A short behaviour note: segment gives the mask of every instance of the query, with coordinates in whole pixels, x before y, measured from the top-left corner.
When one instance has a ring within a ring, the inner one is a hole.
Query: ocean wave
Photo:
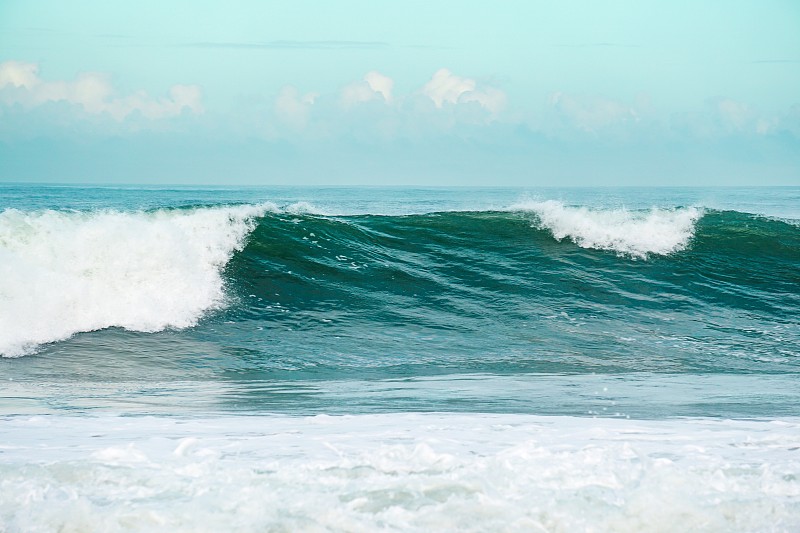
[[[695,207],[670,209],[652,208],[647,211],[632,211],[625,209],[590,209],[586,207],[569,207],[558,201],[549,200],[541,202],[529,202],[517,204],[511,209],[534,212],[537,217],[536,224],[540,229],[548,229],[556,240],[560,241],[566,238],[584,248],[613,251],[619,254],[644,259],[650,254],[665,255],[685,249],[693,236],[696,223],[703,215],[703,210]]]
[[[332,215],[309,203],[278,205],[270,203],[137,211],[24,211],[8,209],[0,213],[0,356],[32,354],[41,344],[63,340],[76,333],[116,327],[145,332],[194,326],[208,311],[227,307],[225,319],[274,320],[276,305],[314,312],[321,308],[360,313],[379,323],[421,323],[454,330],[528,308],[527,314],[548,316],[566,307],[607,309],[615,317],[617,306],[669,308],[691,302],[761,311],[773,316],[793,316],[796,311],[797,273],[800,233],[790,223],[731,211],[714,211],[696,207],[656,208],[640,211],[571,207],[555,201],[519,203],[506,210],[443,212],[413,215]],[[673,275],[677,262],[682,267],[680,280]],[[658,255],[665,261],[640,261]]]
[[[120,212],[116,211],[76,212],[43,211],[29,213],[11,208],[0,214],[0,355],[19,356],[32,352],[39,344],[65,339],[78,332],[91,331],[115,326],[137,331],[154,332],[170,327],[182,328],[194,325],[206,310],[221,305],[225,296],[222,269],[235,251],[241,249],[258,216],[277,208],[271,204],[145,212]]]

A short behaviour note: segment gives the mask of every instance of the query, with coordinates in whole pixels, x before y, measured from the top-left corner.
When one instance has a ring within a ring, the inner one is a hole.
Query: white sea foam
[[[0,356],[19,356],[34,351],[39,344],[65,339],[76,333],[116,326],[132,330],[152,332],[171,327],[182,328],[194,325],[205,311],[221,304],[224,298],[222,269],[252,229],[254,217],[274,208],[271,204],[144,212],[122,212],[116,211],[78,212],[42,211],[30,213],[8,208],[0,214]]]
[[[665,255],[685,249],[693,236],[696,222],[702,217],[702,209],[693,207],[669,209],[653,208],[648,211],[630,211],[626,209],[592,209],[585,207],[569,207],[558,201],[550,200],[541,202],[525,202],[511,206],[513,210],[533,212],[537,216],[536,226],[549,230],[558,241],[568,238],[581,247],[613,251],[619,254],[645,259],[649,254]]]
[[[316,215],[332,215],[336,214],[328,211],[308,202],[300,201],[285,206],[281,209],[284,211],[291,214],[301,215],[305,214]]]
[[[56,416],[0,419],[0,429],[6,436],[0,444],[0,531],[410,531],[678,532],[800,531],[800,421],[733,421],[698,419],[647,421],[476,414],[394,414],[378,415],[298,417],[266,416],[197,419],[114,417],[83,418]]]

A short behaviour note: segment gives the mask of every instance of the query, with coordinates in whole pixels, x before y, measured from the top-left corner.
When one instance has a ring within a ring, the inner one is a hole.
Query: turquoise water
[[[694,189],[399,189],[48,187],[2,185],[0,197],[0,531],[102,530],[107,531],[393,531],[467,530],[474,531],[794,531],[800,529],[800,385],[800,188]]]
[[[800,367],[800,188],[714,189],[300,189],[102,188],[3,186],[1,223],[5,281],[0,371],[10,384],[0,406],[5,411],[111,410],[141,413],[190,410],[274,412],[479,411],[519,413],[650,417],[795,415],[800,393],[795,381]]]

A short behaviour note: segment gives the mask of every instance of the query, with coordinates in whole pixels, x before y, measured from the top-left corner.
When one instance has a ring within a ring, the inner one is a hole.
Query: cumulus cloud
[[[493,114],[497,113],[502,110],[506,102],[506,96],[504,92],[492,87],[479,87],[474,79],[459,77],[446,68],[442,68],[436,72],[428,82],[414,95],[407,95],[396,98],[393,94],[394,81],[389,77],[375,71],[368,72],[363,78],[344,87],[341,92],[340,101],[343,107],[348,108],[360,103],[372,101],[382,101],[388,104],[399,103],[409,99],[418,98],[420,94],[432,101],[435,107],[440,109],[447,105],[467,104],[473,102]]]
[[[725,98],[716,102],[716,107],[721,119],[735,129],[740,130],[744,128],[751,118],[751,111],[749,105],[730,99]]]
[[[292,128],[299,130],[305,128],[308,122],[312,106],[319,95],[316,93],[308,93],[302,96],[296,87],[290,86],[285,86],[280,92],[276,98],[274,106],[274,110],[277,116],[286,124]]]
[[[166,98],[152,98],[144,90],[125,96],[116,96],[114,89],[107,76],[99,73],[84,73],[71,81],[48,81],[40,78],[38,64],[13,61],[0,63],[0,102],[9,105],[17,104],[27,108],[33,108],[49,102],[65,102],[79,106],[86,112],[92,114],[108,114],[119,122],[137,111],[144,117],[155,120],[179,115],[186,109],[193,113],[198,114],[203,112],[202,97],[199,87],[192,85],[175,85],[171,87]]]
[[[272,114],[266,118],[264,129],[268,136],[293,135],[318,139],[343,135],[356,139],[375,140],[401,137],[418,138],[445,133],[458,127],[460,135],[468,135],[464,126],[479,128],[498,120],[497,114],[505,107],[506,94],[497,88],[482,86],[474,80],[455,75],[446,69],[440,69],[422,88],[406,93],[395,94],[395,80],[379,71],[368,71],[362,78],[345,85],[337,93],[302,93],[295,87],[286,85],[272,101]]]
[[[787,130],[786,124],[787,114],[772,116],[763,114],[753,105],[727,97],[718,97],[706,100],[705,106],[690,111],[674,114],[671,121],[674,129],[682,133],[687,133],[700,138],[710,138],[749,135],[763,136]]]
[[[27,63],[23,63],[15,61],[8,61],[0,64],[0,88],[10,85],[14,87],[19,87],[30,88],[38,83],[38,68],[36,64]]]
[[[752,107],[745,103],[728,98],[723,98],[715,102],[716,111],[724,129],[730,132],[754,132],[760,135],[765,135],[775,130],[778,123],[777,119],[771,119],[760,115]]]
[[[581,131],[592,133],[612,125],[627,122],[637,122],[641,119],[635,107],[615,100],[596,96],[584,97],[569,94],[562,92],[553,92],[549,98],[549,106],[574,126]]]
[[[351,107],[359,103],[381,99],[387,103],[392,103],[392,90],[395,82],[389,77],[375,71],[371,71],[365,75],[363,79],[345,86],[342,91],[341,96],[341,102],[344,107]]]
[[[392,79],[375,71],[373,71],[366,74],[364,78],[369,85],[371,89],[377,93],[380,93],[388,103],[393,99],[391,94],[394,83]]]
[[[433,76],[430,81],[425,84],[422,89],[423,94],[432,99],[438,108],[443,106],[444,102],[457,103],[460,96],[465,93],[474,91],[476,84],[474,80],[460,77],[452,74],[449,70],[444,68],[437,71]]]
[[[789,109],[781,118],[776,128],[787,133],[789,133],[800,139],[800,104],[796,104]]]
[[[454,74],[446,68],[442,68],[435,73],[431,79],[421,88],[421,93],[431,99],[437,108],[442,108],[445,103],[454,104],[475,102],[492,113],[497,113],[505,106],[506,98],[505,93],[501,90],[489,87],[479,89],[475,80],[468,78],[463,78]]]

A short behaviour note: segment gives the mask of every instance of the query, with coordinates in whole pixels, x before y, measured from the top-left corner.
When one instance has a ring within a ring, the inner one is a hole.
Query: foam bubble
[[[332,214],[311,203],[303,201],[299,201],[285,206],[283,209],[286,213],[298,215],[329,215]]]
[[[116,326],[136,331],[155,332],[169,327],[182,328],[194,325],[204,312],[223,303],[224,289],[221,271],[234,252],[242,247],[245,239],[254,226],[254,217],[275,209],[271,204],[141,212],[99,211],[95,212],[23,211],[8,208],[0,214],[0,356],[18,356],[30,353],[40,344],[65,339],[76,333]]]
[[[726,420],[695,419],[647,421],[476,414],[396,414],[332,417],[257,416],[208,418],[88,417],[51,416],[36,421],[14,416],[2,421],[7,434],[0,466],[0,522],[13,531],[103,530],[110,531],[525,531],[663,532],[668,531],[797,531],[800,526],[800,461],[796,456],[800,421]]]
[[[558,201],[549,200],[542,202],[528,202],[511,206],[514,210],[531,211],[537,215],[537,227],[549,230],[558,241],[568,238],[581,247],[613,251],[619,254],[645,259],[649,254],[665,255],[685,249],[693,235],[696,222],[702,217],[702,209],[692,207],[671,209],[653,208],[648,211],[630,211],[626,209],[592,209],[585,207],[569,207]]]

